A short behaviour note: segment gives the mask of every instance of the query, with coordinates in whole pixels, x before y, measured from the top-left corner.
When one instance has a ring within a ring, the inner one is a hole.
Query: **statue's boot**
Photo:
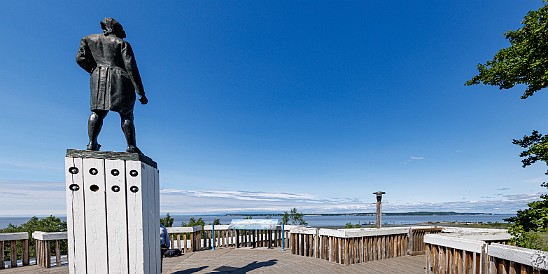
[[[103,124],[103,120],[106,115],[106,111],[105,113],[100,112],[100,113],[94,111],[90,116],[88,122],[88,130],[89,142],[87,146],[87,150],[97,151],[99,150],[101,146],[97,141],[98,136],[101,130]]]
[[[87,150],[95,151],[99,151],[99,150],[101,146],[101,145],[96,142],[90,142],[87,146]]]
[[[135,129],[133,121],[129,119],[126,119],[122,121],[122,129],[126,138],[128,147],[127,146],[126,152],[143,154],[140,150],[136,145]]]

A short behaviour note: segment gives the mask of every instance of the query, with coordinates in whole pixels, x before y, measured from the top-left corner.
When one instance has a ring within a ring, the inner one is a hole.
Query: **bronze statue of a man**
[[[141,153],[136,144],[133,110],[136,98],[135,91],[139,96],[139,101],[143,104],[147,104],[148,100],[145,94],[144,89],[131,46],[124,39],[126,34],[121,24],[112,18],[106,18],[100,23],[103,33],[89,35],[81,39],[80,46],[76,58],[77,64],[90,74],[90,88],[91,92],[90,103],[91,113],[88,123],[88,130],[89,142],[87,146],[88,150],[99,150],[100,146],[97,141],[103,122],[109,110],[119,112],[121,119],[121,126],[127,142],[127,152]]]

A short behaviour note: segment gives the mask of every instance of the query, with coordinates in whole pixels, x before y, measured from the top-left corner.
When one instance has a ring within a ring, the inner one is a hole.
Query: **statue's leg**
[[[108,112],[109,111],[103,110],[93,110],[89,118],[88,123],[88,130],[89,142],[87,146],[88,151],[89,150],[98,151],[101,146],[98,144],[97,139],[102,127],[104,118],[105,118]]]
[[[126,150],[127,152],[143,154],[142,153],[137,147],[136,144],[136,140],[134,122],[133,112],[130,113],[126,114],[124,114],[120,113],[122,130],[125,136],[127,143],[127,148]]]

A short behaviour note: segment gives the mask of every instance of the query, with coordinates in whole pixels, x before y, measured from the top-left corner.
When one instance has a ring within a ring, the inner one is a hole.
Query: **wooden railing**
[[[167,227],[172,247],[182,249],[185,253],[221,247],[288,247],[292,254],[322,259],[346,265],[401,256],[419,254],[425,250],[427,256],[426,273],[472,273],[476,274],[545,273],[548,266],[548,253],[544,253],[497,244],[505,243],[510,236],[502,231],[492,232],[487,230],[476,233],[453,231],[431,236],[442,231],[441,227],[412,227],[345,229],[320,229],[286,225],[283,229],[280,225],[274,230],[230,230],[228,225],[206,225],[203,230],[201,226],[189,227]],[[66,244],[66,232],[54,233],[34,232],[33,237],[36,241],[36,249],[37,265],[46,268],[53,266],[52,259],[58,267],[61,263],[61,247]],[[10,267],[17,267],[17,259],[21,258],[21,265],[29,265],[29,242],[27,233],[0,233],[0,261],[5,262],[4,253],[9,253]],[[5,267],[3,262],[0,269]],[[454,235],[450,238],[447,234]]]
[[[487,274],[488,263],[486,249],[487,244],[484,241],[438,235],[425,235],[426,253],[426,273],[460,273]]]
[[[369,261],[408,255],[415,255],[424,253],[424,235],[431,233],[441,233],[442,227],[397,227],[395,228],[389,228],[333,229],[299,228],[292,229],[290,233],[290,246],[292,254],[323,259],[330,261],[347,265]]]
[[[297,228],[290,231],[290,243],[291,253],[298,255],[318,258],[346,265],[406,255],[408,246],[409,228],[386,228],[376,229],[372,228],[354,229],[327,229],[305,228]]]
[[[281,226],[278,226],[276,230],[241,230],[229,229],[229,225],[206,225],[203,229],[199,226],[191,227],[168,227],[167,229],[170,236],[172,248],[181,248],[184,252],[210,249],[217,247],[282,247],[282,239],[286,240],[284,246],[287,247],[289,242],[289,230],[297,226],[285,226],[283,232]]]
[[[201,226],[196,226],[192,227],[168,227],[166,228],[168,232],[171,242],[170,248],[177,248],[181,249],[184,253],[191,251],[193,252],[201,249],[201,237],[202,231]]]
[[[382,228],[380,229],[372,228],[370,229],[348,229],[342,230],[324,229],[320,229],[318,233],[320,237],[320,258],[323,259],[347,265],[352,264],[407,255],[409,228]]]
[[[285,241],[285,246],[287,246],[289,233],[290,229],[297,226],[285,226],[282,232],[282,226],[277,226],[276,230],[241,230],[229,229],[229,225],[206,225],[204,228],[204,239],[203,248],[208,249],[215,247],[274,247],[282,247],[282,237]]]
[[[425,254],[424,236],[428,234],[437,234],[442,232],[443,228],[441,227],[422,227],[418,226],[416,227],[411,227],[409,234],[409,244],[408,249],[409,249],[408,253],[413,256],[416,255]]]
[[[548,273],[548,252],[540,251],[493,243],[487,247],[487,253],[489,257],[489,274],[530,273]]]
[[[299,228],[295,228],[290,231],[289,240],[289,245],[291,253],[292,254],[310,257],[320,258],[320,254],[319,249],[320,244],[318,232],[318,228],[309,228],[301,227]]]
[[[51,252],[53,247],[55,258],[55,266],[62,266],[61,255],[61,247],[66,246],[68,250],[67,236],[67,232],[44,232],[36,231],[32,235],[36,242],[36,264],[44,268],[50,268],[52,265],[52,254]]]
[[[9,267],[14,268],[18,266],[17,261],[19,256],[21,259],[23,267],[29,265],[29,247],[28,232],[23,232],[19,233],[0,233],[0,269],[5,269],[5,262],[7,258],[5,258],[5,250],[9,250],[9,261],[10,259]],[[21,248],[19,249],[16,244],[21,241]]]
[[[489,232],[476,234],[463,234],[451,233],[451,236],[443,235],[425,235],[426,253],[426,273],[452,273],[459,274],[463,273],[470,274],[503,274],[548,273],[548,253],[506,245],[499,244],[496,242],[507,242],[511,236],[504,232]]]

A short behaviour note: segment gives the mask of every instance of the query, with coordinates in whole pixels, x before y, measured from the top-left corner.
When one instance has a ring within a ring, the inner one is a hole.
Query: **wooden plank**
[[[319,236],[319,246],[320,244],[319,253],[319,258],[321,259],[325,259],[325,236]]]
[[[143,216],[147,214],[144,208],[143,200],[146,199],[144,187],[142,185],[142,177],[143,173],[141,167],[141,163],[137,161],[126,161],[125,164],[127,188],[128,189],[127,196],[128,224],[128,240],[129,248],[128,252],[129,266],[129,274],[145,274],[145,271],[148,271],[148,265],[145,261],[145,244],[148,245],[148,238],[146,242],[144,238],[145,232]]]
[[[29,241],[28,239],[26,240],[22,240],[22,250],[23,254],[22,259],[22,265],[24,266],[28,266],[29,264]],[[0,260],[0,264],[1,262],[3,265],[3,260]]]
[[[183,252],[186,253],[188,252],[187,234],[188,233],[184,233],[183,235],[182,233],[183,247]]]
[[[327,252],[326,256],[327,260],[331,262],[333,261],[333,251],[332,253],[333,247],[333,237],[327,236],[323,236],[327,238],[327,242],[326,242],[328,254]]]
[[[159,186],[160,184],[159,171],[156,167],[151,167],[153,171],[154,179],[154,188],[155,186],[154,192],[155,196],[154,200],[155,206],[155,217],[154,221],[156,225],[156,226],[158,230],[159,225],[160,215],[160,190]],[[160,274],[162,271],[161,259],[160,240],[160,235],[161,234],[157,233],[155,234],[156,240],[156,249],[155,247],[156,257],[156,274]]]
[[[4,246],[5,242],[4,241],[0,241],[0,269],[5,269],[5,265],[4,261],[5,263],[4,254]]]
[[[333,262],[339,263],[340,262],[339,251],[339,238],[335,237],[332,237],[333,243]]]
[[[80,158],[75,158],[65,157],[66,190],[67,216],[67,241],[68,247],[67,254],[70,259],[68,260],[69,273],[74,274],[82,274],[87,273],[85,218],[85,210],[83,176],[84,172],[83,165],[83,160]]]
[[[439,261],[438,268],[438,273],[442,273],[445,271],[446,267],[446,263],[445,259],[446,259],[445,255],[446,253],[446,249],[443,247],[438,247],[438,251],[436,254],[437,260]]]
[[[472,240],[461,238],[446,236],[430,234],[425,236],[424,241],[428,243],[440,246],[446,246],[452,248],[474,252],[480,253],[482,247],[486,245],[485,242],[477,240]]]
[[[125,162],[122,160],[105,160],[106,194],[107,215],[108,251],[108,268],[111,273],[129,273],[128,247],[127,228],[128,230],[127,221],[126,195],[127,189],[125,177],[126,172],[125,167]]]
[[[43,245],[44,257],[44,267],[46,268],[50,268],[51,266],[51,254],[50,245],[49,241],[42,241]]]
[[[324,260],[325,258],[328,262],[329,261],[331,257],[331,241],[329,236],[320,236],[324,238],[323,239],[325,243],[324,244],[324,251],[325,249]]]
[[[433,273],[431,266],[431,262],[432,256],[430,252],[430,245],[428,244],[427,243],[425,247],[426,253],[426,257],[425,255],[426,263],[425,261],[426,267],[426,273],[430,274]]]
[[[238,248],[240,247],[240,238],[239,240],[240,235],[239,230],[235,230],[235,247]]]
[[[42,241],[38,240],[36,240],[35,244],[35,248],[37,264],[38,265],[42,267],[44,267],[44,261],[42,247]]]
[[[382,237],[383,241],[383,248],[384,250],[383,255],[383,259],[389,258],[390,248],[390,244],[389,237],[391,236],[384,236]]]
[[[409,242],[409,238],[408,236],[404,236],[404,243],[403,241],[404,248],[402,256],[404,256],[408,254],[408,250],[409,250],[408,246]],[[424,243],[421,245],[424,246]],[[424,248],[423,249],[424,251]]]
[[[343,258],[345,266],[350,264],[350,240],[352,239],[344,239],[343,241],[344,245],[344,249]]]
[[[490,274],[498,274],[497,271],[496,258],[492,257],[490,257],[489,268],[488,267],[489,273]]]
[[[148,273],[154,274],[157,273],[158,266],[159,262],[156,258],[156,249],[160,249],[159,242],[159,238],[156,236],[159,236],[159,217],[156,222],[156,209],[155,176],[154,171],[152,167],[143,163],[141,164],[144,174],[143,178],[146,178],[146,183],[145,181],[147,193],[146,208],[146,217],[143,218],[146,219],[147,232],[144,237],[148,240],[147,248],[145,251],[148,256]]]
[[[159,273],[161,272],[160,267],[160,251],[159,218],[160,220],[159,211],[159,193],[158,174],[157,169],[143,163],[147,177],[147,183],[149,186],[149,203],[148,208],[149,218],[148,222],[149,230],[149,251],[150,264],[149,268],[151,274]]]
[[[10,243],[10,260],[11,266],[12,268],[17,267],[17,241],[15,240],[11,240]]]
[[[510,262],[509,265],[508,274],[517,274],[516,267],[516,266],[515,262]]]
[[[60,242],[59,240],[55,240],[55,252],[56,262],[56,266],[59,267],[61,266],[61,257]]]
[[[191,234],[190,232],[190,236],[191,250],[192,252],[196,251],[196,241],[195,236],[196,238],[196,232],[192,232]],[[185,236],[186,238],[186,235]],[[185,242],[186,244],[186,241]]]
[[[475,274],[476,274],[478,269],[478,265],[477,264],[479,263],[477,259],[478,255],[477,253],[473,252],[472,255],[473,256],[472,259],[472,273]]]
[[[42,261],[43,261],[42,257],[41,246],[41,242],[40,240],[36,240],[35,243],[36,262],[37,265],[42,266]]]
[[[83,188],[85,203],[86,242],[87,268],[87,273],[109,273],[108,268],[107,235],[106,210],[106,193],[104,160],[88,158],[83,159],[83,167],[82,171],[84,178]]]
[[[152,262],[153,255],[151,251],[151,246],[152,242],[151,235],[151,230],[157,231],[158,229],[153,228],[151,225],[151,218],[155,217],[151,215],[152,211],[151,206],[153,203],[152,199],[153,193],[151,193],[153,186],[151,185],[149,173],[147,169],[148,165],[141,163],[141,169],[140,173],[142,174],[141,181],[143,200],[142,199],[143,209],[143,236],[144,260],[145,258],[144,269],[145,273],[153,273],[152,268],[153,260]]]
[[[489,246],[488,251],[489,256],[498,258],[509,261],[514,261],[514,262],[530,266],[532,266],[533,258],[535,256],[539,256],[548,257],[548,252],[541,251],[522,248],[511,246],[498,244],[494,243]],[[543,270],[547,270],[548,266],[544,265],[539,265],[538,267]]]
[[[463,268],[465,273],[472,273],[473,269],[473,256],[474,256],[472,252],[464,252],[465,257],[465,261],[464,268]]]

